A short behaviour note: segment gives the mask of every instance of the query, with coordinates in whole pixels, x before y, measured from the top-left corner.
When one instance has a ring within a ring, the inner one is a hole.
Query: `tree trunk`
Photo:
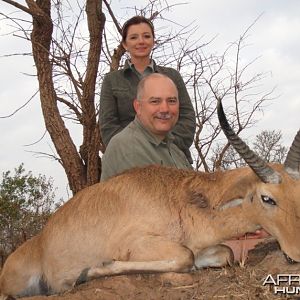
[[[86,6],[86,10],[90,40],[90,46],[88,56],[86,75],[83,85],[83,91],[82,98],[80,99],[82,110],[83,139],[83,143],[80,149],[80,153],[86,167],[86,184],[91,185],[99,181],[101,173],[101,164],[99,155],[99,151],[102,144],[100,141],[100,133],[99,124],[97,123],[97,119],[95,105],[95,88],[102,44],[102,37],[105,21],[105,17],[102,11],[102,1],[98,0],[87,0]]]
[[[52,67],[50,59],[50,49],[52,37],[53,24],[51,18],[51,0],[38,0],[35,2],[31,0],[26,0],[33,18],[33,29],[31,34],[33,55],[36,67],[40,90],[40,99],[46,128],[49,133],[67,176],[71,191],[74,194],[83,188],[98,181],[100,177],[100,160],[99,156],[100,142],[100,134],[96,116],[94,100],[95,85],[101,49],[101,41],[104,24],[104,18],[102,12],[102,0],[87,0],[87,9],[90,34],[90,48],[88,60],[87,74],[84,83],[83,95],[80,100],[82,107],[83,129],[84,134],[80,154],[78,152],[60,114],[57,103],[57,96],[54,87],[52,75]]]

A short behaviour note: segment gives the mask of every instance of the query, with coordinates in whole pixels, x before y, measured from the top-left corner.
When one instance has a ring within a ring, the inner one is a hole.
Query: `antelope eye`
[[[265,195],[261,195],[261,198],[264,203],[271,205],[276,205],[276,202],[271,198]]]

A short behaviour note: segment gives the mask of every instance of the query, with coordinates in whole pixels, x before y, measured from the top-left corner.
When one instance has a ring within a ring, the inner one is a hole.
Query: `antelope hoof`
[[[90,268],[87,268],[85,269],[81,272],[74,285],[75,286],[77,286],[84,283],[88,281],[88,275],[87,277],[89,269]]]
[[[229,265],[231,266],[233,264],[234,260],[234,256],[233,252],[231,248],[225,245],[217,245],[215,246],[209,247],[202,250],[195,255],[194,266],[195,264],[196,269],[199,269],[209,267],[221,267]]]
[[[295,264],[298,262],[292,259],[285,253],[284,252],[284,256],[289,264]]]

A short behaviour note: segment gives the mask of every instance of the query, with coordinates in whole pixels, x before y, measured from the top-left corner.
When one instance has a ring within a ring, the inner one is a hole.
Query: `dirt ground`
[[[88,300],[150,300],[163,299],[167,300],[204,299],[295,299],[300,299],[300,294],[296,296],[285,296],[275,295],[273,288],[269,285],[263,286],[263,282],[269,273],[275,278],[275,274],[300,274],[300,263],[296,264],[289,264],[283,255],[279,250],[277,243],[272,240],[270,240],[262,244],[259,244],[255,249],[250,251],[246,262],[237,264],[233,266],[219,269],[206,269],[187,274],[176,274],[172,273],[160,274],[126,275],[100,278],[81,285],[76,287],[72,290],[63,294],[50,296],[22,298],[25,300]]]

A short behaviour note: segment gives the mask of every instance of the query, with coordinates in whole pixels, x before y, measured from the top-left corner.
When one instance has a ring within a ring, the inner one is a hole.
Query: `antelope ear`
[[[244,200],[243,198],[236,198],[238,199],[234,199],[230,200],[227,202],[218,207],[217,209],[221,211],[225,210],[229,208],[232,208],[237,206],[241,206]]]
[[[300,172],[296,170],[289,167],[285,166],[285,170],[288,175],[293,179],[295,180],[299,180],[300,178]]]

